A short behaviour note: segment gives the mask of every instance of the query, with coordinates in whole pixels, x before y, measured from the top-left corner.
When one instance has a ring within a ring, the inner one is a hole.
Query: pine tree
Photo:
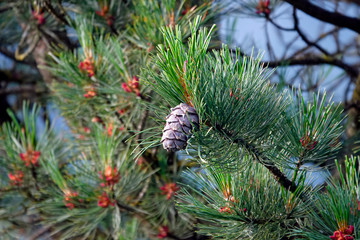
[[[262,53],[246,56],[238,49],[230,49],[227,45],[217,46],[215,19],[218,9],[209,2],[139,0],[135,1],[94,1],[67,1],[65,5],[42,0],[31,5],[31,13],[21,7],[29,6],[28,1],[19,1],[13,6],[16,11],[24,11],[24,20],[30,13],[33,20],[28,30],[38,40],[31,46],[28,33],[22,37],[25,49],[46,45],[47,53],[46,62],[42,62],[41,72],[50,78],[46,82],[50,95],[47,100],[54,103],[65,119],[70,131],[56,134],[57,126],[48,122],[40,129],[39,116],[43,109],[40,105],[24,102],[20,113],[9,111],[10,121],[3,124],[0,132],[1,188],[0,209],[2,239],[12,239],[27,235],[34,240],[42,236],[49,239],[277,239],[360,239],[360,160],[356,155],[346,158],[344,167],[334,161],[339,177],[329,176],[326,186],[315,186],[314,182],[319,170],[327,170],[333,167],[329,163],[337,157],[342,141],[344,115],[340,104],[336,104],[322,91],[307,100],[299,90],[278,88],[268,80],[273,72],[262,62]],[[73,28],[76,39],[62,40],[51,35],[53,28],[64,34],[65,26]],[[265,18],[269,16],[267,0],[255,7]],[[17,54],[25,60],[28,53],[20,46]]]

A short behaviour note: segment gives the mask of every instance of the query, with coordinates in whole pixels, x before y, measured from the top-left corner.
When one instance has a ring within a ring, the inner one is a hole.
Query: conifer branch
[[[269,171],[273,176],[278,183],[286,189],[294,193],[297,189],[297,185],[287,178],[283,172],[277,167],[265,156],[257,149],[251,144],[242,139],[235,139],[232,141],[243,146],[248,152],[254,156],[256,160],[269,170]],[[221,132],[225,134],[227,137],[232,138],[232,134],[221,127],[216,125],[216,129]]]
[[[140,212],[136,210],[136,209],[121,203],[118,201],[116,201],[116,205],[121,209],[123,209],[129,212],[134,213],[138,213]]]
[[[64,23],[62,24],[68,25],[69,23],[67,19],[66,18],[65,12],[63,11],[60,12],[53,8],[53,7],[50,2],[50,1],[46,0],[48,1],[45,1],[45,6],[48,10],[54,17],[59,23]],[[61,3],[60,3],[57,5],[61,5]]]

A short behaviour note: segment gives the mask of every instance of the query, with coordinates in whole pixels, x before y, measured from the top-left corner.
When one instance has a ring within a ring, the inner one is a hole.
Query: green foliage
[[[0,39],[1,43],[8,44],[14,43],[19,41],[21,37],[21,30],[18,26],[16,20],[11,12],[3,12],[0,16],[0,26],[1,32],[4,34],[1,34]],[[0,3],[1,8],[6,7],[4,6],[12,6],[14,3],[11,5],[11,3],[1,2],[3,3]]]
[[[68,10],[80,14],[84,18],[88,20],[93,22],[93,26],[100,28],[108,32],[117,33],[117,31],[123,30],[128,22],[130,10],[130,4],[123,1],[99,0],[101,1],[94,0],[84,1],[80,1],[76,0],[74,1],[69,1],[67,8]],[[74,27],[79,26],[76,24],[74,24]]]
[[[298,197],[301,194],[310,194],[312,191],[301,182],[295,194],[288,192],[277,183],[264,167],[259,164],[255,164],[240,172],[232,173],[223,173],[215,168],[209,168],[197,173],[188,170],[186,177],[191,179],[193,183],[192,186],[188,185],[182,188],[182,193],[178,198],[184,202],[178,203],[181,210],[196,216],[201,221],[198,227],[200,232],[216,238],[225,239],[280,239],[285,236],[289,236],[292,228],[298,224],[301,219],[307,216],[307,211],[308,203],[304,204]],[[189,189],[197,193],[196,194],[189,192]]]
[[[141,189],[141,186],[148,174],[141,170],[129,156],[128,150],[119,148],[122,137],[114,135],[109,137],[103,131],[101,127],[92,129],[94,142],[84,147],[83,152],[76,160],[67,164],[64,177],[59,170],[53,165],[51,159],[49,159],[47,169],[51,169],[51,175],[52,179],[57,185],[53,190],[52,197],[37,206],[45,214],[43,222],[56,226],[57,231],[52,234],[61,234],[62,238],[69,239],[79,236],[106,235],[110,234],[115,236],[120,228],[122,211],[120,207],[126,205],[132,205],[131,201],[135,200]],[[119,174],[119,181],[112,185],[108,186],[102,186],[104,179],[102,181],[99,176],[106,171],[107,166],[116,169],[116,173]],[[98,206],[99,196],[105,193],[114,206],[102,208]],[[66,194],[75,192],[76,196],[70,197],[70,200],[66,201]],[[73,204],[73,208],[69,210],[63,205],[67,203]],[[143,212],[130,206],[128,208],[135,212]]]
[[[54,62],[50,70],[63,81],[54,83],[52,87],[56,96],[55,101],[67,103],[59,106],[63,114],[74,122],[71,126],[76,131],[84,127],[88,127],[95,117],[107,127],[112,124],[114,128],[132,129],[136,129],[134,122],[139,121],[141,115],[138,103],[141,97],[137,97],[134,92],[126,93],[120,85],[126,83],[139,74],[139,70],[135,64],[143,65],[146,59],[139,58],[139,54],[143,54],[138,50],[133,48],[119,38],[108,36],[104,38],[93,39],[92,33],[97,30],[92,28],[90,22],[77,20],[79,41],[81,44],[82,48],[75,52],[60,52],[56,55],[53,55]],[[95,75],[89,77],[87,71],[81,70],[78,66],[88,60]],[[140,93],[141,95],[144,89],[140,86]],[[75,120],[72,116],[76,116]]]
[[[161,71],[161,75],[150,68],[145,73],[144,79],[148,85],[168,102],[172,106],[178,105],[181,102],[190,103],[197,90],[194,76],[195,72],[200,66],[206,54],[206,51],[210,42],[210,38],[211,34],[214,30],[214,25],[209,31],[205,28],[200,29],[201,34],[197,35],[196,32],[200,25],[201,21],[201,17],[197,16],[193,23],[190,23],[191,36],[188,40],[189,49],[186,48],[183,42],[183,34],[178,26],[175,26],[175,31],[171,28],[166,28],[162,29],[165,45],[158,45],[158,54],[156,58],[156,64]],[[191,90],[191,88],[194,84],[195,86]]]
[[[326,103],[325,93],[321,99],[314,96],[313,103],[305,103],[300,93],[292,96],[287,92],[279,92],[269,83],[268,79],[271,73],[261,62],[261,55],[254,57],[242,57],[239,50],[231,51],[224,45],[220,51],[207,52],[214,27],[208,31],[204,28],[198,30],[200,22],[200,16],[190,26],[192,34],[185,45],[182,40],[182,34],[179,27],[162,29],[165,45],[158,46],[158,54],[156,58],[156,65],[160,72],[149,68],[143,74],[147,84],[173,107],[181,102],[193,105],[199,115],[201,126],[199,131],[195,132],[190,140],[189,149],[197,150],[197,157],[204,164],[216,165],[226,168],[236,170],[249,163],[240,161],[246,159],[259,161],[265,164],[276,165],[287,168],[293,168],[293,164],[297,162],[297,168],[306,163],[313,162],[320,164],[333,156],[339,148],[338,140],[342,133],[340,108]],[[291,97],[301,100],[292,102]],[[242,158],[246,155],[252,158]]]
[[[3,226],[2,235],[5,239],[17,238],[19,237],[13,225],[15,222],[17,227],[25,229],[28,224],[23,216],[26,212],[26,208],[31,208],[27,214],[39,214],[38,210],[33,206],[47,197],[52,184],[49,180],[48,171],[43,167],[50,156],[56,156],[56,164],[60,164],[67,156],[68,146],[58,137],[52,132],[52,129],[46,121],[42,131],[38,131],[39,127],[39,117],[40,107],[35,104],[30,108],[29,103],[24,103],[22,110],[18,115],[10,111],[9,114],[12,118],[12,122],[4,123],[0,131],[0,161],[1,181],[0,186],[1,190],[0,211],[1,225]],[[39,152],[38,156],[34,156],[34,152]],[[13,180],[10,176],[13,175]]]
[[[49,87],[54,95],[53,99],[66,119],[71,131],[62,138],[56,137],[47,123],[41,132],[38,128],[39,107],[24,105],[22,115],[10,113],[13,121],[2,126],[0,137],[1,180],[0,219],[1,230],[8,236],[15,236],[12,229],[19,215],[34,214],[41,219],[40,225],[47,228],[49,237],[65,239],[131,239],[165,237],[176,239],[193,239],[207,236],[223,239],[291,239],[295,238],[326,239],[335,231],[351,225],[356,229],[351,236],[359,238],[359,202],[360,197],[358,160],[354,157],[346,161],[345,174],[338,168],[341,182],[330,181],[324,192],[308,183],[309,171],[328,166],[340,147],[342,111],[322,94],[315,95],[307,103],[300,92],[282,91],[268,81],[272,73],[262,62],[262,54],[243,56],[239,49],[231,50],[224,44],[219,50],[211,50],[216,25],[209,28],[203,27],[210,20],[214,20],[214,10],[210,2],[194,1],[157,0],[115,1],[73,1],[54,7],[66,11],[68,16],[62,19],[49,13],[44,14],[50,20],[41,26],[33,19],[29,28],[37,40],[55,26],[64,31],[64,22],[75,29],[77,48],[69,50],[57,46],[52,49],[47,68],[57,78]],[[180,103],[185,103],[195,108],[200,120],[200,128],[193,131],[183,155],[167,153],[159,147],[161,131],[170,108]],[[22,35],[14,34],[14,38],[26,42],[27,34]],[[21,181],[10,175],[19,171],[23,174]],[[0,24],[9,33],[12,22]],[[24,19],[32,18],[27,10]],[[18,6],[28,5],[23,0]],[[190,167],[184,175],[184,166]]]
[[[15,114],[9,111],[9,115],[12,117],[12,122],[6,123],[2,126],[1,133],[1,149],[5,154],[1,156],[2,164],[0,165],[12,171],[29,169],[24,166],[24,163],[19,156],[19,154],[28,152],[28,150],[40,152],[39,163],[43,165],[43,160],[47,158],[47,153],[52,152],[54,153],[59,161],[63,160],[66,154],[67,149],[65,144],[61,143],[61,141],[52,131],[53,125],[51,128],[46,121],[43,132],[37,132],[37,119],[39,116],[40,107],[36,104],[30,108],[29,103],[24,103],[21,114],[22,119],[21,123]],[[28,175],[31,175],[30,171]]]
[[[316,204],[316,208],[312,209],[311,216],[312,221],[309,221],[307,226],[302,226],[302,228],[295,231],[296,233],[301,235],[308,239],[324,240],[329,238],[335,231],[347,229],[349,225],[353,226],[354,230],[352,234],[350,234],[354,239],[358,239],[360,235],[360,224],[359,191],[360,193],[359,184],[359,157],[352,157],[345,160],[345,173],[343,173],[339,165],[337,165],[337,169],[340,176],[340,181],[335,181],[335,179],[328,183],[325,193],[319,193],[315,195],[314,203]]]
[[[36,120],[38,116],[39,109],[36,105],[30,111],[28,105],[24,104],[22,116],[24,121],[23,127],[12,113],[13,123],[4,123],[1,138],[4,154],[1,159],[2,170],[11,173],[21,170],[23,174],[21,184],[13,186],[5,198],[2,198],[3,208],[11,201],[14,213],[21,212],[21,208],[30,204],[36,212],[42,215],[42,223],[55,228],[50,235],[57,235],[64,239],[71,239],[78,236],[86,237],[95,236],[117,235],[121,226],[122,210],[119,208],[124,208],[131,212],[144,214],[144,211],[131,206],[136,204],[136,196],[140,193],[143,181],[152,174],[139,168],[130,156],[129,146],[122,146],[121,143],[124,139],[124,135],[113,132],[109,135],[100,124],[95,124],[91,130],[89,139],[81,145],[72,145],[71,151],[65,153],[66,148],[63,139],[56,138],[47,126],[40,135],[36,136]],[[38,160],[39,166],[33,162],[28,165],[18,156],[30,150],[41,152]],[[110,165],[112,173],[117,175],[119,179],[113,183],[108,184],[104,175]],[[106,195],[109,207],[98,207],[101,193]],[[11,183],[5,182],[5,186]]]
[[[132,221],[127,221],[124,227],[121,228],[121,234],[118,239],[121,240],[135,240],[140,238],[138,237],[142,235],[138,232],[140,225],[139,221],[138,220],[134,218],[130,220]]]
[[[302,165],[306,163],[311,163],[319,165],[330,159],[334,158],[341,145],[339,140],[343,132],[342,121],[343,121],[341,105],[334,106],[336,105],[326,98],[326,93],[314,95],[311,102],[305,102],[301,92],[298,92],[294,97],[299,100],[293,102],[287,114],[288,118],[283,130],[286,139],[287,145],[282,145],[291,156],[297,159],[297,164]]]
[[[200,184],[189,188],[193,191],[197,191],[197,197],[183,187],[179,205],[184,212],[191,214],[200,220],[199,228],[201,233],[217,238],[277,239],[290,237],[299,226],[309,227],[314,216],[309,212],[317,210],[312,200],[325,196],[315,188],[305,185],[305,179],[309,176],[308,171],[316,169],[321,164],[334,157],[339,149],[342,130],[341,124],[342,120],[340,108],[326,100],[326,94],[314,96],[313,102],[305,102],[301,92],[294,94],[286,91],[280,92],[267,81],[271,73],[261,62],[261,54],[256,57],[242,57],[239,50],[231,51],[224,45],[220,51],[207,52],[213,30],[199,29],[199,17],[190,26],[192,34],[189,38],[187,44],[183,43],[180,28],[167,28],[162,30],[165,44],[158,47],[158,54],[155,58],[156,69],[148,68],[144,70],[143,77],[148,85],[156,92],[172,107],[182,102],[194,106],[200,118],[200,129],[193,132],[186,151],[193,157],[188,160],[196,160],[205,168],[203,174],[189,173],[194,183]],[[255,178],[260,182],[256,191],[243,191]],[[154,144],[160,140],[155,137],[150,144]],[[328,206],[335,206],[337,202],[329,202]],[[294,170],[285,175],[286,170]],[[294,234],[298,237],[303,234]]]
[[[189,223],[193,223],[194,218],[187,214],[179,212],[175,205],[175,199],[179,187],[178,182],[183,182],[180,175],[185,170],[180,166],[177,170],[176,165],[170,166],[160,158],[159,159],[160,171],[154,177],[149,185],[149,189],[144,196],[142,204],[142,208],[149,213],[148,218],[150,223],[151,223],[155,226],[159,224],[162,226],[167,226],[172,234],[177,236],[190,237],[192,236],[193,227]],[[170,184],[174,184],[175,191],[168,195],[166,191],[161,189]]]
[[[184,36],[184,40],[190,33],[189,22],[198,15],[202,15],[203,17],[201,21],[205,22],[213,17],[213,11],[209,12],[211,3],[203,1],[197,1],[200,2],[204,2],[199,6],[194,5],[190,8],[187,2],[185,9],[184,8],[185,0],[178,1],[170,0],[161,1],[155,0],[137,0],[132,3],[134,7],[134,13],[132,16],[132,23],[128,25],[129,34],[128,39],[139,47],[145,49],[149,52],[150,51],[159,44],[163,43],[163,39],[160,32],[162,27],[167,26],[173,27],[176,25],[180,29]]]

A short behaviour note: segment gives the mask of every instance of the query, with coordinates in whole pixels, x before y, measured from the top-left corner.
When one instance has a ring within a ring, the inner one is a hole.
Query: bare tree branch
[[[296,29],[292,28],[287,28],[283,27],[275,22],[269,17],[265,18],[276,27],[281,30],[286,31],[293,31]]]
[[[357,68],[345,63],[342,61],[338,59],[332,58],[326,58],[319,56],[314,55],[316,56],[305,56],[301,58],[290,58],[282,60],[268,61],[263,61],[264,64],[269,66],[270,67],[274,68],[275,67],[284,66],[305,65],[303,66],[317,65],[326,64],[336,66],[344,70],[352,79],[357,77],[359,74],[359,72]],[[247,56],[245,53],[241,52],[242,57],[243,56]],[[215,49],[219,49],[218,47],[214,47],[210,49],[209,50]]]
[[[336,66],[343,69],[347,74],[354,78],[358,76],[359,72],[357,69],[337,59],[328,59],[316,56],[312,57],[307,57],[296,59],[289,59],[277,61],[275,61],[263,62],[266,64],[270,67],[276,67],[284,65],[290,66],[299,65],[316,65],[327,64],[331,65]]]
[[[358,33],[360,33],[360,19],[346,16],[335,12],[331,12],[325,9],[321,8],[316,5],[312,4],[309,0],[283,0],[286,2],[290,4],[296,8],[306,13],[311,16],[316,18],[320,20],[337,26],[347,28],[352,30]]]
[[[294,28],[301,38],[307,45],[312,46],[313,46],[326,55],[331,55],[328,52],[319,45],[317,43],[313,42],[310,41],[301,30],[299,27],[299,21],[296,13],[296,9],[294,6],[293,10]]]

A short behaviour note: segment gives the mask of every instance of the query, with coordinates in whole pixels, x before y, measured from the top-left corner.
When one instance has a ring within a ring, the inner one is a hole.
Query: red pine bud
[[[122,83],[121,86],[124,91],[129,93],[132,92],[131,90],[126,83]]]

